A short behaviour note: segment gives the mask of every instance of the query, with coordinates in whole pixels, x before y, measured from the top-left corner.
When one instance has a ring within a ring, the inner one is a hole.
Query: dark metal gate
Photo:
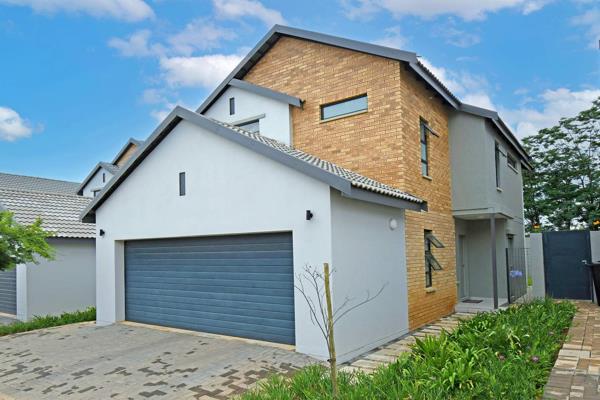
[[[526,265],[526,257],[524,248],[506,248],[506,260],[508,291],[508,295],[509,303],[512,303],[526,294],[527,290]]]
[[[583,260],[591,261],[590,231],[560,231],[558,232],[543,232],[543,243],[544,265],[546,293],[549,297],[561,299],[579,299],[590,300],[592,296],[590,270],[583,265]]]

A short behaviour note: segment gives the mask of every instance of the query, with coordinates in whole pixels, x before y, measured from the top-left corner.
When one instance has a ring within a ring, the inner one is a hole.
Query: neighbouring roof
[[[228,82],[228,86],[230,86],[238,88],[252,92],[256,94],[289,104],[296,107],[302,107],[302,100],[299,98],[291,96],[287,94],[257,85],[241,80],[237,79],[233,79]]]
[[[114,158],[111,164],[115,165],[118,161],[128,149],[131,145],[135,145],[135,146],[140,148],[143,143],[144,142],[133,138],[129,138],[128,140]]]
[[[7,210],[13,213],[16,222],[25,225],[33,224],[39,216],[42,220],[42,225],[44,229],[54,233],[55,237],[66,238],[95,238],[95,225],[83,223],[79,220],[79,214],[89,203],[91,199],[73,194],[54,192],[42,192],[0,188],[0,210]]]
[[[83,195],[83,191],[86,186],[99,170],[103,168],[114,176],[118,172],[120,168],[116,165],[105,162],[98,162],[88,175],[78,187],[76,191],[77,195]]]
[[[404,62],[411,69],[433,89],[448,105],[457,110],[477,115],[491,120],[498,128],[501,133],[520,155],[522,161],[527,168],[531,168],[531,159],[509,128],[501,119],[496,112],[462,103],[418,58],[416,53],[324,34],[280,25],[275,25],[259,42],[225,79],[207,98],[195,112],[202,114],[214,103],[234,80],[242,80],[247,73],[280,38],[285,36],[292,37],[387,58]]]
[[[274,160],[324,182],[341,192],[343,196],[395,207],[416,210],[426,209],[426,202],[419,198],[309,154],[292,148],[280,142],[204,116],[181,107],[177,106],[165,119],[136,153],[111,181],[106,185],[101,193],[96,197],[92,201],[82,213],[81,217],[84,222],[95,222],[95,211],[127,177],[177,125],[180,121],[185,120]]]
[[[0,189],[11,189],[31,191],[48,192],[61,193],[76,194],[79,184],[80,183],[36,177],[19,175],[4,173],[0,173]]]

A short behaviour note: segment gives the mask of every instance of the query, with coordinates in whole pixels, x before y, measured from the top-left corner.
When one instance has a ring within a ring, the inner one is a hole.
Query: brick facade
[[[428,201],[429,212],[406,212],[406,236],[410,327],[415,328],[452,312],[456,301],[455,254],[454,222],[451,211],[450,163],[448,132],[448,110],[441,100],[398,61],[283,36],[243,78],[249,82],[283,92],[305,100],[303,109],[293,107],[293,145],[297,148],[418,196]],[[325,122],[320,121],[320,105],[365,93],[368,94],[368,112]],[[435,249],[434,254],[445,270],[433,272],[433,289],[425,290],[423,229],[430,229],[445,245],[445,249]],[[430,136],[430,180],[421,176],[420,163],[419,117],[425,118],[440,137]]]

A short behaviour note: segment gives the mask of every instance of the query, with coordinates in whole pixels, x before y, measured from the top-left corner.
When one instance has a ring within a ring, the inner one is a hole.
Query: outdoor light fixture
[[[99,236],[103,236],[105,235],[105,231],[102,229],[100,229],[99,232]]]
[[[306,210],[306,220],[310,220],[312,219],[314,215],[311,211],[312,210]]]
[[[398,221],[394,218],[391,218],[389,221],[389,226],[390,230],[394,230],[397,229],[398,225]]]

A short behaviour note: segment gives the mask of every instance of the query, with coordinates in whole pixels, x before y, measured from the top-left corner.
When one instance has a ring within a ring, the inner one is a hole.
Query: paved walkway
[[[417,338],[421,338],[427,336],[438,336],[442,330],[453,331],[461,320],[470,318],[475,314],[467,313],[455,313],[425,326],[402,337],[377,348],[369,352],[364,354],[343,366],[342,370],[349,372],[360,370],[368,373],[372,372],[379,367],[393,362],[403,353],[411,351],[410,345],[414,344]]]
[[[560,351],[544,391],[543,399],[556,399],[569,400],[574,399],[595,400],[600,399],[600,307],[591,302],[577,301],[578,310],[568,334],[567,340]]]

